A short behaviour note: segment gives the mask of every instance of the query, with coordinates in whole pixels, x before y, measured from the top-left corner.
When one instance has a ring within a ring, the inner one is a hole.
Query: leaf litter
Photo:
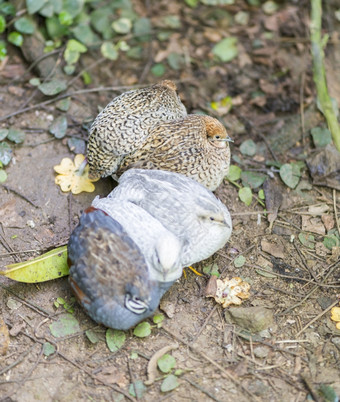
[[[167,52],[161,61],[164,67],[164,76],[177,79],[181,97],[190,111],[203,110],[213,102],[240,94],[243,102],[232,107],[222,118],[226,125],[231,118],[241,119],[245,128],[234,137],[231,154],[240,157],[242,171],[255,171],[268,176],[268,181],[281,180],[277,169],[298,160],[304,152],[308,156],[315,145],[309,131],[321,123],[316,110],[307,111],[314,99],[305,34],[305,5],[293,6],[281,2],[266,15],[261,6],[253,5],[247,8],[252,24],[244,25],[234,19],[236,12],[242,11],[241,2],[221,8],[215,4],[215,10],[197,1],[189,8],[175,2],[153,5],[150,16],[140,26],[142,35],[150,35],[147,25],[152,26],[160,20],[159,16],[180,15],[181,29],[192,28],[194,32],[190,41],[174,29],[167,36],[173,38],[171,50],[167,46],[168,42],[153,41],[153,53]],[[303,233],[308,237],[311,233],[303,231],[300,211],[308,211],[309,203],[283,183],[282,204],[275,202],[275,209],[265,208],[276,214],[271,233],[278,233],[286,248],[286,268],[278,271],[276,262],[273,272],[284,276],[303,271],[307,282],[277,276],[269,278],[257,275],[255,262],[261,254],[261,239],[268,236],[267,216],[261,213],[262,219],[258,224],[258,206],[253,189],[249,206],[239,201],[237,191],[226,182],[216,193],[229,207],[233,216],[234,232],[229,245],[205,265],[216,261],[220,272],[226,268],[232,275],[251,279],[253,293],[244,306],[262,303],[275,305],[275,320],[265,334],[257,338],[257,342],[269,342],[270,352],[265,359],[254,352],[254,341],[246,340],[231,330],[231,342],[227,349],[221,349],[219,341],[229,323],[222,324],[223,315],[215,313],[205,323],[214,301],[200,297],[199,289],[206,284],[206,278],[195,279],[191,273],[186,282],[182,279],[173,286],[174,297],[170,298],[173,312],[172,319],[166,318],[163,324],[179,334],[184,341],[194,340],[198,330],[203,329],[194,343],[219,363],[224,353],[231,359],[224,360],[221,369],[227,368],[248,389],[264,400],[277,398],[271,387],[291,401],[311,393],[299,375],[305,370],[311,374],[311,385],[318,391],[326,373],[328,386],[339,392],[339,373],[336,369],[337,339],[340,333],[328,315],[319,319],[301,333],[298,340],[294,335],[323,309],[318,302],[322,295],[334,300],[337,288],[322,287],[319,283],[338,285],[335,270],[325,261],[336,247],[337,231],[329,233],[336,228],[330,190],[324,187],[304,189],[313,197],[312,203],[326,202],[330,209],[322,214],[332,217],[321,219],[327,221],[326,236],[313,233],[315,246],[329,240],[328,257],[318,258],[314,251],[296,241],[309,270],[293,259],[299,259],[290,240]],[[37,195],[45,213],[40,216],[37,211],[31,212],[24,201],[17,198],[16,212],[37,223],[35,228],[22,228],[18,234],[18,229],[6,225],[4,237],[14,250],[45,249],[48,242],[40,232],[40,224],[49,227],[54,218],[54,243],[67,238],[70,228],[76,226],[80,210],[91,201],[84,193],[72,198],[69,206],[64,194],[45,183],[44,197]],[[207,398],[202,389],[217,397],[238,393],[243,398],[234,383],[221,378],[222,371],[210,363],[194,360],[202,357],[189,354],[181,345],[178,356],[196,367],[195,377],[189,376],[200,389],[183,381],[175,396]],[[38,142],[48,138],[29,133],[22,145],[9,144],[15,157],[6,167],[8,185],[16,189],[14,180],[20,180],[20,191],[28,196],[34,185],[27,172],[32,175],[32,162],[39,167],[39,155],[49,150],[48,145],[40,145],[37,149],[25,147],[32,137]],[[112,366],[106,359],[111,355],[102,336],[97,344],[90,344],[86,336],[78,335],[76,340],[60,341],[61,351],[70,359],[98,371],[104,365]],[[129,378],[124,359],[132,347],[148,357],[173,339],[163,328],[153,328],[150,336],[139,339],[128,333],[125,347],[115,353],[115,364]],[[58,293],[65,299],[69,295],[66,280],[60,280],[35,286],[17,284],[19,290],[43,307],[49,306]],[[124,52],[115,62],[115,80],[121,84],[136,85],[147,59],[134,59],[136,70]],[[225,31],[238,39],[238,55],[231,62],[215,64],[211,48],[225,37]],[[38,390],[41,396],[47,397],[37,378],[39,374],[34,371],[30,379],[19,391],[31,396]],[[49,166],[58,163],[68,150],[58,141],[54,141],[55,153],[51,159],[40,157]],[[135,360],[132,367],[133,382],[143,379],[147,362],[142,357]],[[256,143],[256,155],[247,158],[239,152],[240,143],[250,138]],[[189,53],[191,62],[175,71],[168,61],[169,53],[177,53],[186,60]],[[83,380],[73,392],[76,397],[93,392],[92,382]],[[39,314],[22,304],[17,311],[29,321],[39,319]],[[77,305],[75,313],[83,331],[93,324]],[[234,257],[233,248],[246,257],[247,263],[240,267],[227,264]],[[112,79],[103,67],[101,76],[91,72],[93,82],[105,85]],[[305,139],[301,136],[300,91],[304,95],[305,119]],[[104,105],[113,95],[102,93],[93,102],[93,118],[99,105]],[[13,58],[13,64],[4,65],[2,77],[10,77],[20,64]],[[19,350],[24,351],[29,341],[21,335],[10,340]],[[21,363],[10,371],[19,381],[25,378],[25,367]],[[17,319],[4,302],[3,314],[9,326]],[[336,170],[320,181],[337,188]],[[59,356],[54,357],[79,377],[80,370]],[[261,131],[277,158],[273,169],[266,162],[275,159],[263,142]],[[10,113],[18,100],[4,102],[5,113]],[[112,389],[103,386],[100,391],[105,399],[112,397]],[[146,398],[159,396],[154,386],[144,392]],[[60,374],[53,365],[48,365],[49,378]],[[2,203],[9,200],[9,194],[1,187]],[[139,41],[136,46],[140,58],[146,55]],[[301,169],[301,180],[310,180],[306,170]],[[73,380],[64,376],[65,392]],[[314,165],[325,166],[319,163],[328,154],[324,153]],[[4,258],[7,265],[13,262],[11,255]],[[147,75],[147,83],[155,81],[152,75]],[[301,84],[301,73],[305,73],[305,85]],[[1,253],[11,253],[1,244]],[[7,393],[11,384],[1,384]],[[54,180],[50,175],[40,183]],[[61,388],[59,398],[67,398]],[[195,82],[183,83],[189,76]],[[292,307],[306,297],[302,305]],[[39,124],[32,119],[31,128]],[[316,286],[312,298],[308,293]],[[15,258],[27,259],[25,254]],[[85,111],[77,120],[82,121]],[[249,252],[245,251],[252,246],[256,246]],[[34,353],[28,357],[33,362]],[[2,94],[6,100],[10,94]],[[339,206],[339,194],[335,200]],[[199,14],[199,25],[195,25]]]

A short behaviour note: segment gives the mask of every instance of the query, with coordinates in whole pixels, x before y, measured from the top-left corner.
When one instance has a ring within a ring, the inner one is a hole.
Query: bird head
[[[156,270],[161,274],[162,277],[161,282],[173,281],[177,279],[181,276],[182,272],[182,267],[180,264],[180,262],[182,247],[180,242],[176,236],[169,232],[168,234],[164,234],[159,240],[156,246],[154,258],[154,265]]]
[[[210,143],[216,147],[219,148],[227,148],[228,146],[228,142],[232,142],[233,140],[229,137],[225,128],[218,120],[212,117],[208,116],[204,116],[203,118],[206,129],[207,137]]]

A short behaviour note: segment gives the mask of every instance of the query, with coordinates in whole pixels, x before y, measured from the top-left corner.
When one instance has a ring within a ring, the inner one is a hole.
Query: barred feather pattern
[[[150,87],[126,92],[115,98],[98,114],[91,127],[88,141],[87,158],[89,164],[91,177],[105,177],[114,173],[119,166],[125,156],[130,154],[139,148],[148,136],[153,128],[161,122],[165,122],[180,119],[188,115],[185,108],[176,92],[176,85],[171,81],[165,80]]]

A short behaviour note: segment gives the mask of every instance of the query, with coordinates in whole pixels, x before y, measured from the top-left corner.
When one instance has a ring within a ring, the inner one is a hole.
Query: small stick
[[[303,332],[312,324],[320,318],[335,306],[339,303],[339,300],[338,300],[333,303],[326,309],[319,314],[314,318],[299,331],[296,335],[297,338]]]
[[[162,329],[179,341],[183,343],[185,345],[190,348],[196,353],[202,357],[220,370],[225,376],[231,380],[244,391],[250,396],[252,401],[259,401],[259,399],[231,374],[224,368],[214,360],[192,344],[184,340],[167,327],[163,326]]]
[[[24,195],[19,192],[19,191],[12,188],[6,185],[2,184],[2,187],[6,189],[7,191],[12,192],[23,199],[24,200],[36,208],[38,208],[40,207]]]
[[[184,378],[185,382],[186,381],[194,387],[201,391],[201,392],[205,394],[211,399],[217,402],[221,402],[220,400],[215,397],[215,396],[205,389],[199,385],[189,379],[185,377]]]
[[[305,76],[305,71],[303,71],[301,75],[300,95],[300,115],[301,121],[302,141],[304,147],[306,144],[305,133],[305,129],[304,110],[304,96]]]
[[[333,189],[333,205],[335,217],[336,222],[339,235],[340,235],[340,227],[339,220],[337,214],[336,196],[336,191],[337,190]]]
[[[137,390],[138,392],[135,382],[135,378],[131,368],[129,358],[127,358],[127,364],[131,380],[136,397],[137,401],[139,400],[139,396]]]

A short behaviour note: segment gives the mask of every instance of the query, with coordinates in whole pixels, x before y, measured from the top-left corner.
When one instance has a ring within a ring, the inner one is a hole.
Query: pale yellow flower
[[[340,330],[340,307],[333,307],[331,310],[331,320],[335,321],[336,323],[336,328]]]
[[[93,183],[99,179],[90,180],[88,176],[89,171],[89,167],[87,164],[84,169],[84,164],[85,156],[81,154],[77,154],[74,159],[74,163],[70,158],[63,158],[59,165],[54,166],[54,170],[60,174],[55,177],[55,183],[60,186],[61,190],[64,192],[68,192],[70,191],[74,194],[78,194],[82,192],[92,192],[96,189]]]

